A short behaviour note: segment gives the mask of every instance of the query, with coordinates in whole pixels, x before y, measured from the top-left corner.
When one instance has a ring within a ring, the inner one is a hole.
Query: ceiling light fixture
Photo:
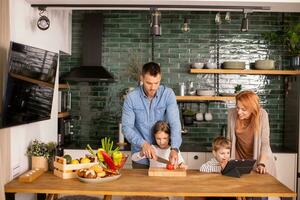
[[[228,24],[229,23],[231,22],[231,15],[229,11],[227,11],[225,16],[225,20]]]
[[[46,12],[46,7],[40,7],[38,8],[40,17],[39,18],[37,22],[37,25],[40,30],[47,30],[50,26],[50,21],[46,15],[45,16]]]
[[[221,16],[220,12],[218,12],[215,17],[215,21],[216,25],[220,25],[222,23],[221,20]]]
[[[151,25],[150,23],[151,31],[151,35],[156,36],[161,36],[161,25],[160,27],[161,13],[156,9],[151,9]]]
[[[180,29],[184,32],[189,32],[190,31],[189,20],[186,18],[184,18],[184,22],[182,28]]]

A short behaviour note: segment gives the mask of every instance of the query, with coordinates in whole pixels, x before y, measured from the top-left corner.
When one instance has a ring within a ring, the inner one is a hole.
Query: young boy
[[[231,141],[226,138],[221,136],[214,138],[212,145],[213,149],[213,151],[212,152],[214,156],[215,157],[205,163],[200,167],[200,171],[203,172],[211,172],[220,173],[222,169],[226,166],[227,163],[230,158]]]

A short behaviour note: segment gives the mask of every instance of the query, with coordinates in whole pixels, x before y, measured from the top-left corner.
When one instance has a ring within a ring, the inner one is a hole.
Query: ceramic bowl
[[[215,91],[214,90],[202,89],[197,89],[197,95],[202,96],[214,96],[215,95]]]
[[[256,60],[255,63],[255,69],[274,69],[275,65],[275,61],[273,60]]]
[[[217,63],[209,62],[207,63],[206,64],[206,68],[211,69],[216,69],[217,67]]]
[[[237,61],[225,61],[223,64],[223,68],[226,69],[245,69],[245,62]]]
[[[204,63],[200,62],[194,62],[196,63],[191,63],[190,66],[191,68],[198,69],[202,69],[204,67]]]

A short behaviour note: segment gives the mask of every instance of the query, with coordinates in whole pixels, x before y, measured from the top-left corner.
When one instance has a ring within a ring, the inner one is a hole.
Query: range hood
[[[99,81],[106,82],[113,82],[114,78],[112,74],[105,69],[101,64],[102,58],[102,44],[103,22],[103,17],[101,13],[85,13],[83,21],[82,54],[82,62],[80,67],[72,68],[70,72],[62,76],[61,79],[63,81],[89,82],[95,82]]]

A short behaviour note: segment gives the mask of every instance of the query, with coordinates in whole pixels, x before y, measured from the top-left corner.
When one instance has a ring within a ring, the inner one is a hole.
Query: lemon
[[[85,157],[81,159],[80,162],[81,163],[90,163],[90,160],[86,157]]]
[[[71,162],[71,164],[79,164],[79,161],[77,159],[73,159]]]

